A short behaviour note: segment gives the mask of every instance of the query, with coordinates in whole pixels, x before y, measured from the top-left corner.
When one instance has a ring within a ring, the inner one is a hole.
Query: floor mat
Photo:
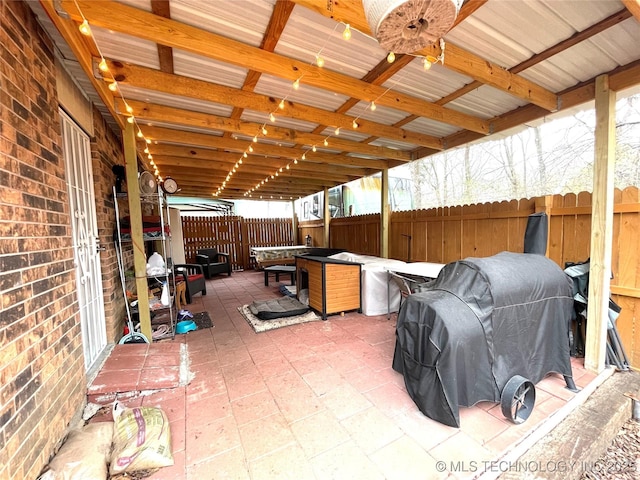
[[[195,322],[198,329],[211,328],[214,326],[208,312],[203,312],[193,314],[193,321]]]
[[[244,305],[238,308],[239,311],[254,330],[257,333],[296,324],[321,320],[319,316],[312,311],[310,311],[302,315],[280,318],[282,319],[267,320],[265,321],[261,320],[251,313],[248,305]]]

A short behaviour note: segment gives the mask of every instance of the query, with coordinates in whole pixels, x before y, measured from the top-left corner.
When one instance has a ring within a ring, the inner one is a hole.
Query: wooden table
[[[275,274],[275,279],[278,283],[280,274],[290,274],[291,285],[295,285],[296,271],[296,266],[280,265],[273,265],[275,266],[264,267],[264,280],[265,286],[269,286],[269,274],[271,273]]]

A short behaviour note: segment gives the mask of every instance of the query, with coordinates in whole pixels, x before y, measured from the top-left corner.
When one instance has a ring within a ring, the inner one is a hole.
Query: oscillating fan
[[[412,53],[436,42],[447,33],[454,23],[462,4],[464,0],[363,0],[364,11],[372,32],[378,41],[381,47],[390,52],[401,53]]]
[[[157,192],[157,186],[156,181],[154,175],[147,171],[143,171],[139,177],[139,188],[141,194],[152,194]]]

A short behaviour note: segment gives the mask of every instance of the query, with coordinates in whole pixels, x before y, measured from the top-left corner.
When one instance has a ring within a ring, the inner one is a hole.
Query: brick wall
[[[72,420],[85,404],[86,382],[76,292],[70,219],[60,135],[60,120],[57,108],[54,57],[51,41],[37,23],[29,7],[23,2],[0,0],[0,350],[0,479],[35,479],[64,436]],[[122,162],[121,144],[98,114],[94,114],[95,137],[92,141],[93,162],[100,240],[107,249],[101,257],[102,261],[108,341],[116,340],[121,332],[123,305],[112,239],[114,218],[111,187],[113,183],[112,164]]]

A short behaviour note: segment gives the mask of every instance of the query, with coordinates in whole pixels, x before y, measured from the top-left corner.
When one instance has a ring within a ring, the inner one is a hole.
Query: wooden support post
[[[389,182],[388,169],[381,170],[381,211],[380,222],[381,222],[380,229],[380,257],[385,258],[389,257],[389,200]]]
[[[134,267],[138,300],[138,308],[141,331],[151,342],[152,334],[149,306],[148,289],[146,270],[147,259],[143,239],[143,228],[137,165],[136,138],[133,124],[125,123],[125,129],[123,133],[123,139],[130,221],[131,225],[131,234],[133,249]]]
[[[324,187],[324,207],[323,211],[324,223],[324,239],[323,244],[325,248],[330,248],[330,224],[331,218],[329,206],[329,191],[328,187]]]
[[[589,299],[585,348],[585,368],[596,373],[602,372],[605,365],[611,268],[613,227],[615,140],[615,92],[609,89],[608,75],[602,75],[596,78],[595,89],[595,106],[596,116],[594,173],[592,205],[592,217],[590,257]]]
[[[293,245],[298,245],[300,244],[300,240],[298,238],[298,217],[296,213],[295,203],[295,199],[291,201],[292,209],[292,227],[293,233],[292,231],[293,236],[292,241],[293,241]]]

